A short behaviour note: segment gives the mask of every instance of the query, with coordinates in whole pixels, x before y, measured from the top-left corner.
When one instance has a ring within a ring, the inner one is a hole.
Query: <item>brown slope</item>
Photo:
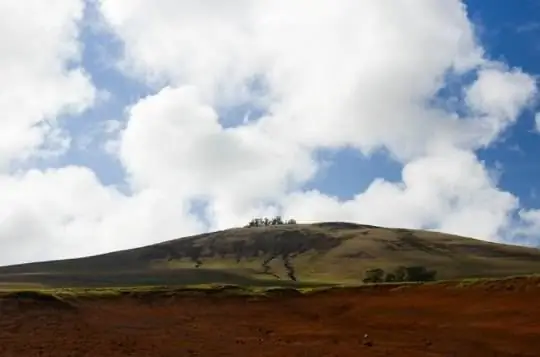
[[[210,283],[214,282],[244,284],[275,284],[276,280],[286,283],[296,279],[301,282],[357,282],[361,280],[366,269],[375,268],[391,269],[400,265],[421,265],[437,270],[438,278],[444,279],[486,276],[503,276],[534,273],[540,273],[540,250],[536,249],[492,243],[469,238],[433,232],[386,228],[348,223],[328,222],[309,225],[289,225],[270,227],[232,229],[173,240],[145,247],[85,258],[19,265],[0,268],[0,283],[28,282],[54,286],[77,285],[134,285]]]

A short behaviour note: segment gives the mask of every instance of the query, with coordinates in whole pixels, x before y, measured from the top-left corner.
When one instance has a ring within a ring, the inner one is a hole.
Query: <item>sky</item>
[[[0,173],[0,265],[83,256],[145,245],[184,236],[245,225],[252,217],[280,215],[307,223],[317,221],[347,221],[391,227],[429,229],[491,241],[533,246],[540,246],[540,108],[539,93],[540,57],[540,2],[532,0],[508,1],[459,0],[313,0],[309,1],[261,0],[52,0],[0,1]]]

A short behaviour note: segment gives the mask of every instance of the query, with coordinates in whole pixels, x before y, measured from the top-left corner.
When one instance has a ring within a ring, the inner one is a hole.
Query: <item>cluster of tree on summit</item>
[[[265,217],[259,218],[253,218],[244,228],[259,227],[271,226],[284,225],[290,225],[297,224],[296,220],[293,219],[285,220],[280,216],[276,216],[272,218]]]

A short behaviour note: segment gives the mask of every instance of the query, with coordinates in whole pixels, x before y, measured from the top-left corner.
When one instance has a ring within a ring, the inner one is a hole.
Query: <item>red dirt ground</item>
[[[64,304],[51,301],[18,300],[12,297],[0,299],[0,357],[59,356],[268,356],[290,357],[301,356],[355,356],[540,356],[540,278],[515,278],[509,280],[489,282],[467,287],[454,287],[455,283],[406,287],[384,286],[350,290],[336,290],[305,296],[287,296],[266,298],[170,296],[160,294],[79,300]]]

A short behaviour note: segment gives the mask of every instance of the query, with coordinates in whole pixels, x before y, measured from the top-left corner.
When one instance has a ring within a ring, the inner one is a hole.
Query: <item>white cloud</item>
[[[518,244],[532,245],[537,246],[540,239],[540,209],[522,209],[517,212],[517,219],[514,226],[513,225],[512,230],[508,235],[508,239],[510,242],[514,242]]]
[[[452,151],[439,156],[435,155],[409,162],[403,170],[401,183],[391,183],[381,179],[374,181],[366,191],[359,194],[350,201],[342,202],[314,191],[307,193],[301,193],[290,196],[286,205],[288,214],[302,220],[348,220],[384,226],[433,229],[481,238],[497,238],[510,222],[509,214],[517,208],[517,199],[508,193],[499,191],[488,172],[472,153],[464,151]]]
[[[126,196],[113,187],[104,187],[90,170],[80,167],[67,167],[42,171],[32,170],[28,172],[10,177],[0,177],[0,185],[3,191],[0,207],[1,218],[0,231],[0,262],[5,264],[18,262],[84,255],[98,253],[160,241],[165,237],[171,238],[199,231],[203,228],[189,213],[189,202],[176,201],[173,194],[155,189],[142,190],[135,196]]]
[[[249,126],[227,130],[220,125],[216,112],[204,102],[193,87],[166,88],[154,95],[146,98],[130,108],[128,123],[120,138],[120,157],[130,175],[132,186],[137,189],[157,187],[185,198],[201,198],[211,200],[213,210],[223,202],[228,204],[226,211],[237,213],[250,209],[253,203],[262,200],[277,199],[290,188],[308,179],[316,170],[309,151],[280,137],[272,137],[256,126]],[[218,218],[226,226],[231,223],[220,214]]]
[[[540,132],[540,112],[539,112],[535,114],[535,130],[538,132]]]
[[[103,186],[88,168],[75,167],[25,172],[0,178],[10,193],[0,204],[3,222],[0,226],[0,263],[84,254],[149,243],[205,229],[190,212],[193,202],[205,202],[212,229],[241,224],[256,214],[286,213],[303,220],[337,219],[404,227],[425,227],[495,240],[508,231],[518,204],[516,197],[497,188],[497,183],[473,152],[495,141],[535,96],[534,80],[523,72],[486,60],[461,2],[453,0],[401,2],[375,0],[358,2],[354,0],[295,2],[280,0],[246,0],[228,1],[162,0],[159,7],[151,0],[98,0],[106,25],[124,43],[125,55],[120,64],[125,72],[155,87],[155,92],[126,109],[125,123],[108,126],[112,138],[105,147],[117,156],[127,173],[129,193]],[[16,118],[1,124],[27,135],[0,147],[0,163],[21,157],[21,152],[34,150],[45,140],[43,134],[26,130],[46,118],[53,118],[69,109],[80,111],[91,103],[95,95],[81,69],[66,70],[66,63],[78,59],[76,22],[80,19],[82,2],[57,2],[55,17],[15,23],[26,39],[15,44],[0,39],[0,53],[23,53],[22,58],[9,62],[13,68],[24,59],[34,71],[13,72],[10,83],[25,83],[20,88],[6,87],[9,97],[0,103],[0,109]],[[299,187],[315,175],[320,165],[312,158],[316,149],[353,147],[367,154],[383,148],[404,165],[400,184],[378,179],[349,201],[341,201],[317,191],[303,192]],[[429,104],[445,83],[446,75],[458,76],[469,71],[479,71],[478,79],[464,90],[469,113],[464,117]],[[255,102],[265,108],[265,115],[235,128],[225,128],[220,121],[220,110]],[[31,106],[12,105],[20,98],[40,98],[25,101]],[[250,89],[254,81],[265,87],[263,92]],[[43,32],[44,20],[55,30]],[[30,13],[47,16],[46,10]]]
[[[435,113],[426,113],[422,101],[433,94],[442,83],[442,76],[449,70],[463,70],[481,63],[481,49],[475,45],[472,29],[460,5],[454,1],[418,1],[413,4],[398,4],[375,1],[365,1],[358,4],[344,0],[334,2],[318,0],[307,4],[282,1],[236,1],[201,5],[193,1],[165,1],[160,8],[142,0],[128,7],[128,2],[102,0],[102,9],[113,30],[124,40],[126,53],[125,64],[133,73],[149,80],[165,78],[174,84],[194,84],[212,104],[225,102],[231,105],[246,100],[245,83],[254,78],[262,78],[270,92],[266,98],[271,114],[264,123],[265,129],[278,136],[295,135],[290,140],[313,146],[337,146],[351,144],[368,151],[382,145],[389,146],[396,156],[409,156],[423,153],[425,149],[421,139],[439,128],[446,128],[448,119]]]
[[[84,71],[76,65],[67,70],[66,64],[76,62],[80,55],[80,45],[77,41],[78,30],[76,25],[82,16],[83,1],[71,0],[59,0],[47,2],[36,0],[21,2],[7,0],[0,3],[0,76],[3,80],[0,84],[0,126],[0,171],[7,168],[13,160],[22,160],[33,156],[40,147],[47,149],[52,138],[55,148],[64,148],[69,139],[60,137],[57,127],[57,119],[61,114],[80,113],[94,101],[95,91]]]
[[[488,68],[480,71],[478,78],[466,91],[466,99],[470,108],[478,114],[482,119],[475,123],[477,126],[476,131],[480,132],[484,131],[485,138],[489,142],[495,138],[505,129],[516,120],[520,112],[532,101],[533,97],[537,90],[534,78],[518,70],[507,71],[503,68]]]
[[[467,90],[467,99],[471,108],[477,111],[481,114],[489,115],[506,119],[515,119],[519,112],[523,107],[531,98],[531,94],[536,91],[535,81],[533,77],[524,73],[519,70],[507,71],[503,68],[499,69],[488,68],[480,71],[478,78]]]

